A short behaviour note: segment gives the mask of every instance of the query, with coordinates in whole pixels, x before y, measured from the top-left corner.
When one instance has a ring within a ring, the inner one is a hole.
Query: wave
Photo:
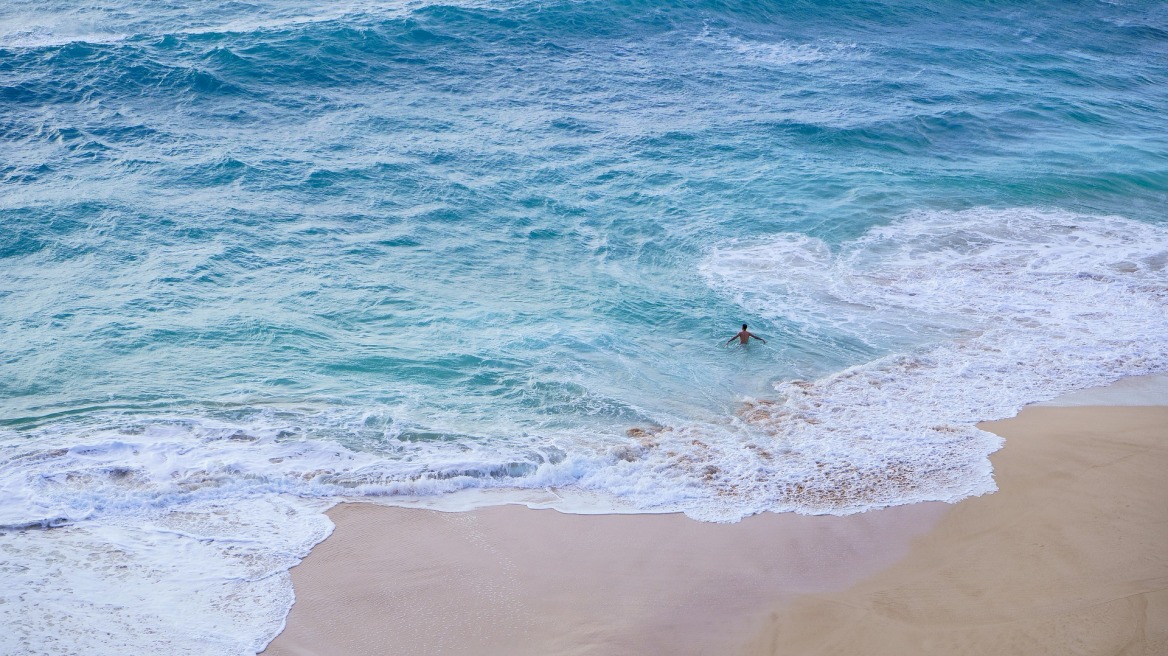
[[[446,426],[405,422],[395,409],[250,410],[216,416],[92,416],[9,432],[2,445],[2,484],[11,500],[0,522],[9,525],[60,517],[75,520],[226,499],[288,493],[308,498],[354,496],[411,499],[470,489],[579,489],[601,494],[615,506],[651,511],[680,511],[703,520],[729,521],[764,510],[843,514],[923,500],[953,501],[994,490],[988,455],[1001,445],[997,438],[976,428],[976,422],[1010,416],[1022,405],[1124,377],[1168,370],[1168,229],[1117,217],[1094,217],[1055,211],[983,209],[915,214],[834,247],[806,235],[786,234],[758,242],[729,242],[711,249],[701,268],[710,285],[752,313],[863,343],[886,356],[814,381],[782,381],[774,399],[747,399],[738,416],[702,420],[644,415],[574,390],[549,389],[539,404],[573,403],[572,412],[605,417],[591,429],[546,425],[531,432],[502,424],[476,435]]]

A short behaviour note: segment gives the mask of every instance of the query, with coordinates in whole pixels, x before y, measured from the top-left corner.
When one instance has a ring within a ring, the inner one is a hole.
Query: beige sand
[[[757,634],[746,654],[998,654],[1039,655],[1168,654],[1168,407],[1031,407],[1014,419],[982,425],[1006,438],[1006,447],[992,457],[1000,492],[957,504],[934,531],[916,542],[909,558],[844,593],[819,595],[776,606],[768,626]]]
[[[850,585],[905,556],[912,538],[930,528],[948,508],[943,504],[925,504],[842,518],[768,514],[731,525],[696,522],[680,515],[575,515],[503,505],[459,514],[348,503],[329,511],[337,530],[292,572],[298,598],[285,631],[267,651],[271,654],[657,654],[721,653],[764,624],[774,600]]]
[[[329,511],[337,530],[292,572],[297,598],[286,628],[264,654],[539,654],[1168,654],[1168,408],[1086,408],[1027,408],[1019,418],[986,426],[1008,438],[1007,447],[992,457],[1001,492],[954,505],[920,504],[841,518],[766,514],[732,525],[703,524],[675,515],[571,515],[512,506],[457,513],[346,504]]]

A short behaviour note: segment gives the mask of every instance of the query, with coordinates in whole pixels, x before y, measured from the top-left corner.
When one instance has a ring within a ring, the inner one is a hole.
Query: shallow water
[[[588,499],[587,510],[681,511],[701,520],[731,521],[755,512],[847,513],[922,500],[954,500],[994,490],[988,455],[1001,444],[974,422],[1012,415],[1022,404],[1133,375],[1168,371],[1168,130],[1168,11],[1162,3],[698,3],[574,2],[145,4],[125,0],[102,4],[13,2],[0,9],[0,329],[0,525],[69,525],[62,529],[2,534],[16,585],[3,594],[10,652],[36,652],[50,625],[71,626],[49,652],[161,648],[125,626],[159,626],[160,617],[127,621],[147,600],[89,613],[69,609],[83,589],[106,587],[112,575],[82,557],[105,543],[134,563],[197,562],[211,576],[147,566],[130,591],[166,580],[202,618],[171,627],[171,643],[201,653],[238,653],[267,643],[291,600],[285,568],[329,530],[318,510],[342,496],[369,496],[388,502],[474,505],[532,494]],[[744,321],[769,343],[721,347]],[[54,593],[53,566],[89,583]],[[217,603],[217,595],[260,595],[268,604]],[[249,574],[227,573],[235,557],[253,564]],[[95,625],[112,637],[86,642]]]

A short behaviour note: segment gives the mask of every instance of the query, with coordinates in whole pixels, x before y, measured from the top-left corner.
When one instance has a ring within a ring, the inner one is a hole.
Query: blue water
[[[485,488],[588,494],[594,508],[682,511],[703,519],[733,520],[758,511],[838,512],[993,491],[988,455],[1000,443],[972,425],[1075,388],[1168,369],[1168,214],[1168,5],[1157,2],[646,2],[270,3],[14,0],[0,8],[0,479],[4,524],[114,525],[128,517],[275,498],[330,501],[344,495],[414,502]],[[768,344],[721,347],[743,321]],[[227,637],[227,653],[272,636]]]

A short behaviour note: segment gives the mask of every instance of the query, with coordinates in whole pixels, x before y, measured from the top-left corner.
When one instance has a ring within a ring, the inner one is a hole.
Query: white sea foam
[[[754,65],[777,67],[788,67],[828,61],[848,61],[863,58],[866,53],[858,44],[832,41],[798,42],[788,40],[768,41],[746,39],[718,30],[713,30],[707,27],[695,38],[696,42],[709,45],[735,53],[741,60]]]
[[[320,434],[327,430],[355,432],[364,426],[362,413],[325,412],[313,413],[261,413],[246,422],[211,419],[155,417],[137,419],[107,415],[91,427],[58,422],[45,429],[10,435],[0,443],[0,488],[9,501],[0,512],[0,527],[50,525],[179,507],[189,504],[289,493],[308,498],[328,498],[346,495],[434,495],[470,487],[499,487],[520,479],[535,485],[570,482],[572,468],[555,445],[537,445],[531,440],[513,442],[480,440],[464,436],[461,441],[414,442],[389,439],[383,449],[357,452],[328,439],[305,438],[303,431]],[[557,479],[557,470],[568,474]]]
[[[262,498],[190,504],[178,511],[158,510],[109,515],[101,520],[45,531],[0,531],[0,566],[5,582],[0,594],[0,621],[7,628],[0,637],[0,652],[7,654],[238,654],[259,652],[281,629],[293,597],[288,570],[332,529],[322,512],[330,503],[269,495]]]
[[[773,433],[775,446],[792,450],[801,457],[798,476],[788,480],[785,466],[746,486],[734,476],[719,479],[750,507],[835,512],[927,499],[950,501],[994,490],[988,457],[1000,441],[975,427],[977,421],[1011,416],[1023,405],[1123,377],[1168,371],[1168,229],[1117,217],[1092,217],[1060,212],[1018,209],[918,213],[834,248],[804,235],[780,235],[760,243],[731,243],[712,250],[702,269],[711,284],[756,314],[837,331],[875,345],[902,342],[914,335],[917,345],[815,382],[778,383],[780,402],[749,407],[743,418]],[[806,466],[814,460],[825,476]]]

